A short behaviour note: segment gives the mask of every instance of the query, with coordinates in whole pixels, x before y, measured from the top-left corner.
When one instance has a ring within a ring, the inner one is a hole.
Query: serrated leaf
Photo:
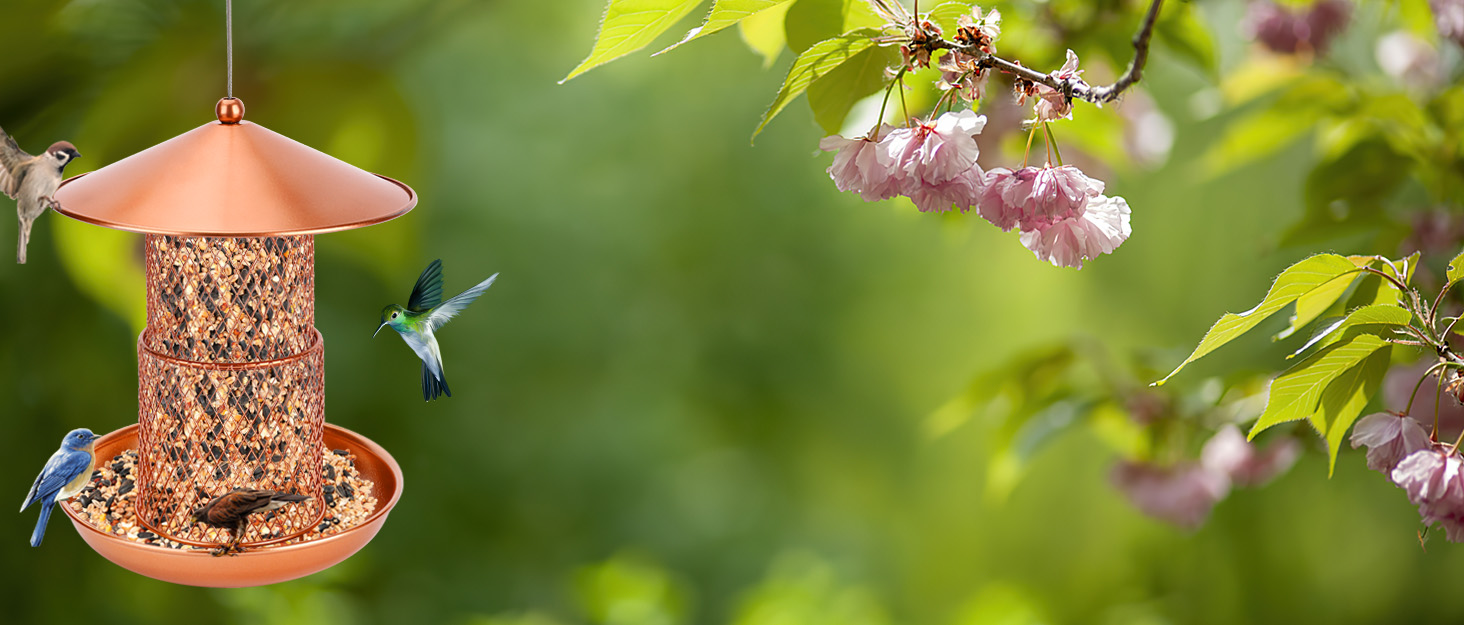
[[[1192,354],[1169,374],[1153,384],[1161,385],[1179,372],[1183,367],[1249,331],[1270,316],[1309,292],[1334,280],[1350,275],[1354,275],[1361,270],[1347,258],[1333,254],[1320,254],[1303,260],[1291,266],[1280,274],[1260,304],[1248,311],[1240,313],[1227,313],[1211,327]]]
[[[1317,411],[1310,420],[1326,438],[1329,457],[1329,477],[1332,473],[1341,444],[1350,428],[1380,387],[1391,362],[1391,350],[1381,348],[1363,360],[1360,364],[1345,371],[1329,384],[1322,394]]]
[[[1156,25],[1156,35],[1176,56],[1189,62],[1213,79],[1218,73],[1218,56],[1215,43],[1210,32],[1198,17],[1192,5],[1187,3],[1172,7]]]
[[[862,28],[880,28],[884,22],[875,13],[866,0],[798,0],[789,8],[785,23],[785,35],[789,48],[797,54],[801,54],[815,44]]]
[[[817,43],[799,55],[793,64],[779,92],[753,134],[754,139],[772,119],[786,107],[789,102],[806,91],[812,83],[874,45],[870,37],[875,33],[871,31],[857,31]]]
[[[1462,252],[1450,261],[1446,275],[1447,281],[1452,283],[1464,278],[1464,252]]]
[[[701,25],[692,29],[678,42],[658,52],[653,56],[662,54],[690,41],[715,33],[740,22],[763,11],[786,5],[793,0],[715,0],[712,8]]]
[[[1330,308],[1344,293],[1353,281],[1339,279],[1323,283],[1312,290],[1302,295],[1296,299],[1294,311],[1287,328],[1277,335],[1276,339],[1285,339],[1309,324]],[[1368,260],[1360,264],[1354,261],[1354,265],[1360,269],[1368,265],[1372,261]]]
[[[1413,320],[1413,314],[1408,310],[1395,305],[1380,304],[1361,307],[1346,316],[1324,325],[1297,351],[1286,357],[1291,359],[1332,336],[1337,336],[1340,332],[1349,328],[1368,325],[1373,325],[1397,327],[1407,326]]]
[[[700,4],[703,0],[609,0],[596,41],[589,56],[560,81],[561,84],[593,68],[645,47]]]
[[[754,52],[762,57],[764,69],[770,68],[787,46],[784,24],[787,12],[792,5],[786,2],[757,13],[742,20],[738,25],[740,34],[743,40]]]
[[[1326,347],[1284,372],[1272,382],[1266,407],[1248,435],[1251,438],[1268,428],[1278,424],[1313,417],[1317,412],[1321,397],[1326,387],[1344,373],[1387,345],[1382,338],[1369,334],[1362,334],[1346,342]],[[1319,431],[1325,433],[1325,425],[1318,425],[1315,418],[1313,422]]]
[[[815,80],[807,91],[808,102],[818,123],[829,134],[839,133],[850,109],[863,98],[879,91],[885,84],[885,69],[896,61],[893,50],[876,46],[872,46]]]

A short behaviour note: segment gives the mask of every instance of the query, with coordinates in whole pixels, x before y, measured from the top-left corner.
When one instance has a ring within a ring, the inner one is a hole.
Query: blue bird
[[[99,437],[84,427],[70,431],[63,440],[61,446],[49,459],[35,481],[21,507],[22,512],[34,502],[39,501],[41,505],[40,515],[30,541],[32,548],[41,544],[52,509],[56,502],[68,499],[80,492],[90,480],[95,462],[94,442]]]

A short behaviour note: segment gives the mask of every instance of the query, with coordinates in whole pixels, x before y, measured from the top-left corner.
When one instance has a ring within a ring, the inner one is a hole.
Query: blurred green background
[[[1196,533],[1143,518],[1108,483],[1114,454],[1090,427],[1069,427],[1042,448],[1008,498],[986,494],[991,424],[974,418],[933,436],[926,420],[981,373],[1030,350],[1092,335],[1117,354],[1151,350],[1161,367],[1175,365],[1222,311],[1250,308],[1278,270],[1314,251],[1397,253],[1397,238],[1367,233],[1290,245],[1277,234],[1303,216],[1303,185],[1319,149],[1301,140],[1220,173],[1206,160],[1237,114],[1221,107],[1220,81],[1157,46],[1145,83],[1176,133],[1172,153],[1153,169],[1110,162],[1109,190],[1133,206],[1133,239],[1080,272],[1051,267],[975,215],[923,216],[906,203],[868,204],[834,189],[814,148],[822,134],[805,106],[793,105],[750,147],[747,139],[791,60],[787,52],[767,71],[731,30],[653,60],[641,53],[556,86],[591,47],[602,0],[355,0],[351,2],[240,0],[235,8],[236,87],[251,120],[361,167],[411,183],[422,200],[414,212],[380,226],[318,237],[317,324],[327,339],[327,419],[379,441],[403,466],[407,490],[377,539],[343,565],[297,581],[249,590],[180,587],[137,576],[93,554],[58,513],[41,549],[25,544],[36,513],[0,515],[0,599],[8,622],[537,625],[715,625],[1125,623],[1459,622],[1464,608],[1451,593],[1464,548],[1436,540],[1419,549],[1416,510],[1355,454],[1345,454],[1331,480],[1316,450],[1269,488],[1234,492]],[[86,155],[67,174],[95,169],[209,121],[224,87],[222,0],[9,0],[0,6],[0,124],[32,152],[68,138]],[[84,225],[52,213],[38,220],[28,266],[0,262],[0,290],[10,321],[0,337],[0,473],[16,502],[68,428],[110,431],[136,421],[136,337],[143,313],[139,236]],[[439,335],[455,398],[423,404],[414,355],[389,334],[370,340],[382,304],[404,301],[418,271],[440,256],[451,293],[500,271],[496,286]],[[1337,50],[1364,81],[1380,80],[1369,46],[1392,13],[1369,2]],[[1283,350],[1253,337],[1173,383],[1182,391],[1229,367],[1280,368]],[[1250,53],[1237,28],[1242,2],[1199,3],[1225,73]],[[1101,26],[1122,48],[1136,17]],[[1,218],[0,245],[13,240],[13,222]],[[1031,53],[1059,60],[1061,41]]]

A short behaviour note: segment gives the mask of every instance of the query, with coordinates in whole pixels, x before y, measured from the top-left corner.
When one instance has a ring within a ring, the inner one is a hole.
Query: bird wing
[[[419,277],[414,287],[407,305],[407,309],[414,312],[425,312],[441,303],[443,278],[441,267],[441,259],[431,262]]]
[[[449,299],[430,311],[427,315],[426,321],[432,329],[440,328],[479,297],[493,284],[499,274],[495,273],[487,279],[475,286]]]
[[[0,128],[0,192],[13,199],[19,191],[23,176],[23,166],[33,160],[33,156],[23,151],[11,136]]]
[[[238,488],[221,496],[207,507],[205,513],[210,523],[222,526],[230,524],[259,509],[268,505],[275,492],[267,490],[249,489]]]
[[[92,457],[87,453],[62,449],[53,454],[49,459],[34,483],[22,507],[22,511],[34,501],[43,500],[48,497],[53,497],[67,484],[78,477],[81,473],[92,468]]]

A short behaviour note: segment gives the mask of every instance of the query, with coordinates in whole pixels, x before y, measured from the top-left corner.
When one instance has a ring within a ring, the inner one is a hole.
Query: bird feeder
[[[108,543],[120,539],[90,528],[63,506],[91,545],[119,565],[153,577],[191,585],[235,586],[282,581],[321,570],[348,556],[370,539],[401,494],[401,470],[383,449],[358,435],[326,424],[324,405],[324,338],[314,326],[314,235],[372,225],[405,214],[416,205],[416,194],[404,184],[359,169],[243,119],[243,102],[227,97],[216,106],[217,120],[94,172],[68,179],[57,192],[58,212],[84,222],[144,234],[147,323],[137,342],[139,369],[138,424],[108,436],[114,447],[135,435],[138,457],[135,477],[137,521],[150,532],[185,545],[205,547],[224,542],[219,530],[193,522],[192,511],[234,487],[261,488],[312,496],[312,500],[251,519],[240,557],[212,558],[206,551]],[[348,446],[376,479],[378,508],[368,522],[339,534],[304,543],[298,540],[317,526],[325,512],[322,474],[328,439]],[[98,452],[99,463],[112,457]]]

